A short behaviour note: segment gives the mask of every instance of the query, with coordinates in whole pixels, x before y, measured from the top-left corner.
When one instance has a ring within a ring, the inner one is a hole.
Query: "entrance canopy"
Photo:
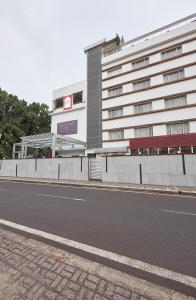
[[[16,152],[16,147],[20,147],[20,158],[26,158],[27,154],[27,149],[29,148],[40,149],[47,148],[51,148],[52,150],[52,157],[55,157],[55,152],[59,150],[83,149],[86,149],[86,143],[82,141],[61,135],[52,133],[43,133],[45,134],[41,134],[28,136],[21,137],[21,142],[13,145],[13,153],[12,157],[15,158],[15,154],[19,152],[17,150]]]

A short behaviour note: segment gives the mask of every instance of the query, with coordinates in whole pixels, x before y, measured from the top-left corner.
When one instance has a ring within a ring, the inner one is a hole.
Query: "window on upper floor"
[[[150,78],[144,80],[140,80],[133,82],[133,90],[137,90],[144,89],[150,87]]]
[[[182,47],[180,44],[179,46],[173,47],[165,50],[161,52],[161,59],[164,59],[162,60],[169,58],[179,55],[182,53]]]
[[[168,82],[177,80],[185,77],[184,70],[185,69],[181,69],[176,71],[170,72],[163,74],[164,82]]]
[[[108,111],[108,117],[110,118],[114,118],[123,116],[123,108],[119,108],[117,109],[113,109]]]
[[[148,102],[148,103],[139,104],[135,104],[134,107],[134,112],[135,114],[139,113],[143,113],[147,112],[152,111],[152,102]]]
[[[83,92],[81,91],[82,92],[78,92],[74,94],[73,95],[73,105],[80,103],[83,101]]]
[[[109,70],[108,71],[108,77],[117,75],[121,73],[122,71],[122,66],[118,67],[115,67]]]
[[[132,68],[134,69],[141,68],[149,64],[149,57],[144,57],[146,58],[139,59],[132,62]]]
[[[117,96],[122,94],[122,86],[119,86],[119,87],[111,89],[108,90],[108,97],[110,97]]]
[[[54,109],[63,108],[64,98],[63,97],[55,99],[54,104]]]
[[[134,131],[134,135],[136,138],[139,137],[148,137],[153,136],[153,127],[151,126],[149,127],[145,127],[135,128]]]
[[[109,134],[109,140],[113,140],[124,139],[124,130],[118,130],[116,131],[110,131]]]
[[[185,123],[181,123],[167,124],[166,127],[167,131],[167,135],[180,134],[189,133],[189,123],[187,122],[183,122]]]
[[[181,106],[186,105],[187,101],[187,97],[186,95],[182,95],[182,96],[173,97],[165,99],[165,106],[166,110],[167,108],[171,108]]]

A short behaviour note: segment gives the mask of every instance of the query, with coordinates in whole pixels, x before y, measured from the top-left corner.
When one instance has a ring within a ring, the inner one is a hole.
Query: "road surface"
[[[171,271],[175,274],[180,274],[186,278],[196,278],[196,272],[196,198],[189,196],[166,195],[134,192],[130,192],[61,186],[8,182],[0,181],[0,219],[12,222],[71,240],[93,247],[97,252],[85,252],[84,248],[75,249],[69,245],[70,250],[118,269],[162,285],[184,292],[188,295],[194,295],[196,279],[192,284],[183,284],[180,280],[162,275],[165,269]],[[133,259],[133,264],[121,264],[121,257]],[[104,253],[113,252],[110,258],[99,255],[103,249]],[[144,267],[135,267],[134,262],[144,262]],[[160,267],[160,273],[156,274],[156,267]],[[145,272],[145,266],[148,267]]]

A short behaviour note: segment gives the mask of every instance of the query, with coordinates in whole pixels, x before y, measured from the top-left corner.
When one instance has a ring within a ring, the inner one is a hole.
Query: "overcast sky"
[[[83,50],[86,46],[106,37],[108,39],[112,38],[117,33],[124,36],[125,41],[196,12],[196,0],[81,0],[0,0],[0,87],[5,90],[16,95],[20,98],[30,102],[34,101],[39,102],[44,102],[50,105],[53,90],[60,87],[85,79],[86,75],[86,58]]]

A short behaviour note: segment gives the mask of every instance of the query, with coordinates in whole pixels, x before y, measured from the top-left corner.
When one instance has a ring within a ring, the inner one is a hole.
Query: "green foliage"
[[[13,144],[19,142],[22,136],[37,134],[41,133],[50,132],[50,127],[51,119],[49,113],[49,107],[45,104],[36,103],[28,104],[25,100],[20,100],[15,96],[8,93],[0,89],[0,158],[10,158],[12,153],[12,148]]]

